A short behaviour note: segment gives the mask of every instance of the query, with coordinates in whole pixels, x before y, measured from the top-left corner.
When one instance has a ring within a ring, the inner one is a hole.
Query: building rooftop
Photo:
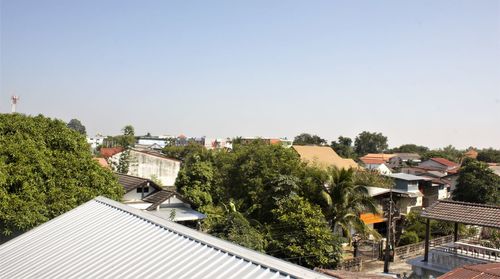
[[[432,180],[429,178],[423,177],[405,173],[395,173],[391,174],[386,174],[384,175],[393,178],[407,181],[411,181],[428,180]]]
[[[116,147],[108,148],[102,147],[99,151],[102,157],[106,159],[111,157],[114,155],[119,153],[123,151],[123,148],[121,147]]]
[[[437,278],[439,279],[451,279],[455,278],[466,279],[500,279],[500,263],[492,263],[490,264],[486,264],[472,265],[460,267],[453,270]]]
[[[139,177],[135,176],[117,173],[114,174],[117,176],[119,182],[124,188],[125,192],[128,192],[137,188],[146,186],[149,181],[149,185],[156,189],[156,190],[161,191],[162,187],[158,185],[153,181],[149,179]]]
[[[483,226],[485,227],[500,228],[500,206],[471,203],[445,200],[439,200],[421,212],[421,216],[427,218],[438,220],[456,222],[464,224]]]
[[[240,246],[188,228],[145,212],[103,197],[98,197],[7,242],[0,246],[0,277],[5,278],[138,278],[294,278],[332,278],[299,266]]]
[[[328,167],[332,166],[336,167],[340,169],[345,168],[345,169],[352,168],[358,168],[358,164],[354,160],[350,159],[345,159],[339,156],[331,147],[327,146],[301,146],[295,145],[291,147],[299,154],[302,161],[313,164],[317,164],[324,167]]]
[[[459,167],[460,166],[456,163],[451,161],[444,158],[430,158],[430,160],[434,161],[442,165],[453,168]]]

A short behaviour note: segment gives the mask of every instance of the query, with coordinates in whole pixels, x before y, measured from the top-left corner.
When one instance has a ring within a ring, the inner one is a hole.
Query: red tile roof
[[[114,155],[123,151],[123,148],[121,147],[114,147],[110,148],[102,148],[100,149],[100,153],[102,157],[107,159],[108,158],[113,156]]]
[[[451,161],[444,158],[430,158],[430,160],[432,160],[440,164],[450,167],[457,167],[460,166],[456,163]]]
[[[464,279],[489,279],[500,278],[500,263],[489,263],[491,264],[486,264],[472,265],[460,267],[453,270],[437,278],[439,279],[457,278]]]

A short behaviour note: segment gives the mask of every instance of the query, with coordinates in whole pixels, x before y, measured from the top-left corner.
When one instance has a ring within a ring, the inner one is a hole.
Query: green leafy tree
[[[186,158],[193,154],[200,154],[206,151],[205,147],[197,143],[193,142],[189,142],[187,145],[183,146],[167,145],[163,148],[162,153],[166,156],[170,158],[173,158],[181,161],[185,161]]]
[[[493,173],[493,172],[486,164],[473,159],[466,158],[463,163],[459,175],[456,188],[452,193],[452,197],[454,200],[477,203],[498,205],[500,202],[500,177]]]
[[[429,148],[427,147],[414,144],[404,144],[400,146],[392,149],[391,152],[392,153],[416,153],[420,155],[422,155],[429,151]]]
[[[355,185],[368,186],[386,188],[391,188],[394,184],[394,180],[386,176],[381,175],[378,171],[374,170],[357,170],[354,174],[354,181]]]
[[[352,139],[348,137],[339,136],[337,141],[333,141],[331,142],[331,146],[335,151],[336,153],[342,157],[347,158],[356,158],[355,153],[352,144]]]
[[[431,150],[427,152],[425,152],[422,156],[422,160],[426,160],[430,158],[440,157],[458,163],[462,160],[464,152],[457,149],[451,145],[447,145],[449,146],[435,150]]]
[[[123,174],[127,174],[129,170],[130,162],[130,149],[124,149],[120,154],[118,163],[116,167],[116,171],[119,173]]]
[[[186,162],[184,167],[180,171],[175,184],[177,188],[192,204],[196,209],[204,206],[211,205],[213,201],[212,196],[214,173],[214,169],[210,161],[203,160],[198,154],[194,154],[190,160]]]
[[[327,143],[327,141],[316,135],[312,135],[307,133],[302,133],[294,138],[293,145],[326,145]]]
[[[385,151],[388,147],[387,141],[387,137],[386,137],[381,133],[363,131],[355,138],[354,149],[357,155],[361,157],[369,153],[381,153]]]
[[[261,233],[262,227],[257,221],[248,218],[248,217],[252,210],[256,208],[256,206],[249,208],[245,213],[241,213],[236,209],[236,205],[231,201],[228,207],[224,205],[226,209],[226,214],[223,219],[219,219],[220,221],[211,231],[211,233],[223,239],[226,239],[243,246],[257,251],[264,252],[267,245],[265,235]],[[251,221],[258,225],[258,229],[252,226]]]
[[[68,128],[64,122],[47,118],[41,115],[34,117],[27,116],[20,114],[0,114],[0,233],[4,236],[21,232],[32,228],[57,216],[99,195],[118,200],[123,196],[123,189],[110,171],[102,167],[93,159],[85,139],[82,135]]]
[[[487,148],[489,149],[485,149],[479,150],[477,160],[489,163],[500,163],[500,150],[495,149],[491,148]]]
[[[76,119],[72,119],[68,122],[67,127],[76,131],[85,136],[86,134],[86,129],[84,125],[79,121],[81,120]]]
[[[277,221],[271,228],[271,233],[272,239],[269,249],[273,255],[310,268],[321,266],[333,268],[339,261],[342,253],[340,244],[338,238],[334,236],[329,228],[328,223],[324,217],[319,206],[310,203],[305,199],[296,195],[292,195],[279,201],[278,207],[272,210],[273,216]]]
[[[324,189],[321,193],[324,199],[324,211],[327,218],[332,224],[334,232],[341,231],[345,237],[351,240],[350,229],[353,228],[359,233],[366,236],[370,234],[377,235],[375,231],[369,228],[361,219],[360,215],[363,213],[379,213],[375,200],[369,196],[368,191],[364,186],[356,185],[354,178],[355,174],[353,169],[343,169],[331,168],[329,173],[330,175],[328,182],[325,184]]]

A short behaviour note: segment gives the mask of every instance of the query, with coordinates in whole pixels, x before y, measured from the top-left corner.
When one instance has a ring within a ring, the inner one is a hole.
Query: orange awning
[[[385,221],[381,214],[365,213],[360,215],[361,220],[366,224],[371,224],[385,222]]]

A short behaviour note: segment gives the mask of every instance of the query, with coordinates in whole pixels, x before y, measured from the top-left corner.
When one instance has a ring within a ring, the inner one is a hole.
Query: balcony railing
[[[448,243],[438,247],[435,247],[434,250],[440,251],[457,255],[493,262],[500,262],[500,250],[492,248],[461,242],[457,242],[453,243]]]

